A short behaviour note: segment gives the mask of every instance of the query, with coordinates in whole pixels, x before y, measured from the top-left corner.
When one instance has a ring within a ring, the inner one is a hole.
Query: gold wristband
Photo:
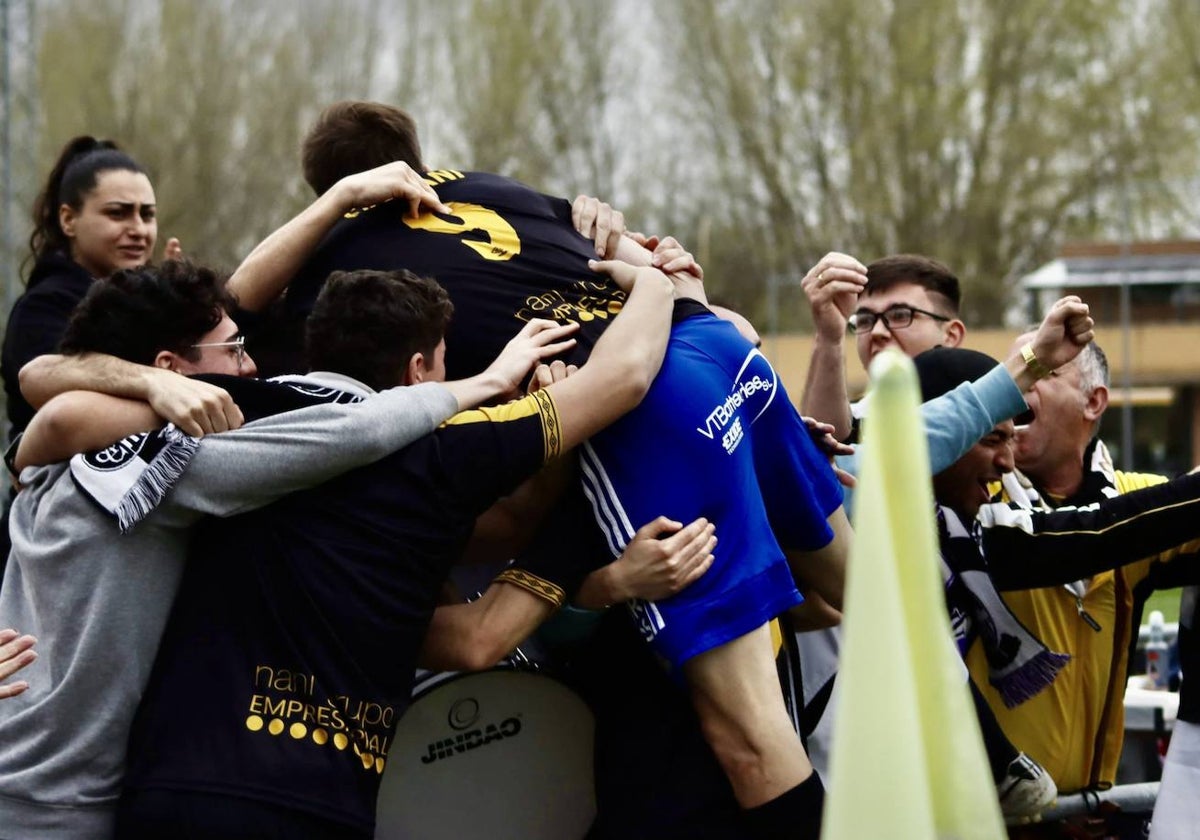
[[[1024,362],[1031,373],[1038,379],[1044,378],[1050,375],[1051,371],[1037,357],[1031,343],[1026,343],[1020,350]]]

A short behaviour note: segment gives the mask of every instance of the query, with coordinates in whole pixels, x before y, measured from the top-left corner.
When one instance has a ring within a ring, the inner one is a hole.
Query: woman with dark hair
[[[24,429],[35,411],[21,395],[17,376],[22,366],[36,356],[55,351],[64,332],[69,315],[95,279],[106,277],[120,269],[142,266],[151,259],[157,232],[154,190],[144,169],[114,143],[80,135],[66,144],[34,205],[34,229],[29,241],[33,266],[26,289],[10,312],[0,363],[13,435]]]

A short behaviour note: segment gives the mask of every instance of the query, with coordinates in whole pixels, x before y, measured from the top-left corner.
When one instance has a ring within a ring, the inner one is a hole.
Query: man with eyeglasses
[[[1121,702],[1125,686],[1123,676],[1112,678],[1111,671],[1123,671],[1123,647],[1128,643],[1133,592],[1151,564],[1170,559],[1178,575],[1186,575],[1195,558],[1196,541],[1197,477],[1189,474],[1167,482],[1166,477],[1114,472],[1105,454],[1076,468],[1075,491],[1058,506],[1027,497],[1010,480],[1022,444],[1011,420],[1003,422],[933,480],[948,601],[961,652],[977,640],[988,655],[972,657],[971,669],[1006,728],[1070,790],[1106,788],[1113,784],[1119,751]],[[934,349],[914,360],[925,400],[968,378],[978,378],[995,367],[995,360],[975,351]],[[1086,350],[1075,363],[1039,381],[1030,402],[1039,411],[1060,392],[1077,392],[1081,369],[1097,363],[1092,351]],[[1111,835],[1103,814],[1089,814],[1085,825],[1035,825],[1009,829],[1013,839]],[[1163,838],[1195,837],[1195,804],[1172,799],[1184,808],[1170,826],[1155,825]],[[1060,410],[1060,434],[1084,444],[1092,424],[1081,416],[1071,430]],[[999,482],[1014,490],[1012,500],[988,501],[987,488]],[[1073,592],[1079,580],[1087,581],[1085,602]],[[1114,703],[1118,720],[1109,719]],[[1079,397],[1077,414],[1086,411]]]
[[[241,373],[247,365],[248,357],[245,350],[245,336],[239,334],[232,339],[220,341],[197,343],[190,345],[190,349],[206,349],[211,348],[225,350],[231,358],[234,367],[239,375],[253,375]],[[250,364],[254,364],[251,359]]]
[[[849,404],[846,399],[844,346],[847,330],[855,336],[858,354],[864,370],[880,351],[893,346],[911,358],[935,346],[958,347],[965,337],[965,325],[958,317],[961,295],[959,280],[944,264],[923,255],[903,254],[882,258],[865,267],[852,257],[834,252],[827,255],[809,271],[802,283],[812,311],[815,328],[814,348],[801,405],[801,412],[835,425],[835,435],[844,440],[852,435],[852,425],[862,417],[863,403]]]
[[[173,261],[160,268],[125,271],[95,283],[68,326],[61,349],[82,354],[117,378],[97,383],[82,367],[43,359],[44,388],[114,386],[123,366],[138,368],[124,383],[124,396],[185,409],[176,413],[182,426],[221,431],[242,425],[243,414],[220,388],[168,372],[244,374],[221,384],[236,392],[246,418],[284,412],[200,441],[172,430],[126,437],[131,428],[155,428],[161,422],[148,404],[103,394],[64,394],[36,414],[9,466],[24,467],[11,521],[13,549],[0,592],[0,627],[17,626],[39,639],[40,657],[26,669],[28,688],[0,706],[0,837],[109,837],[124,768],[128,732],[183,573],[189,526],[206,514],[229,515],[263,506],[284,494],[306,488],[383,457],[430,432],[452,415],[518,385],[539,353],[520,352],[507,376],[445,384],[429,383],[380,393],[357,402],[323,402],[300,390],[247,380],[254,367],[227,312],[233,303],[215,272]],[[137,529],[121,535],[118,522],[102,505],[114,499],[117,510],[147,505],[158,489],[158,506]],[[116,444],[68,464],[55,461],[120,437]],[[23,386],[40,379],[22,372]],[[161,493],[174,476],[170,494]]]

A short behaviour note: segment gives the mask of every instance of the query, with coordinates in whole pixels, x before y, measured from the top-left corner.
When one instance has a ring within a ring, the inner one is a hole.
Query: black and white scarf
[[[71,474],[77,486],[105,510],[116,517],[120,532],[125,533],[153,510],[186,469],[199,444],[199,440],[181,431],[171,424],[159,430],[128,436],[101,450],[74,456],[70,463]]]
[[[1053,652],[1023,626],[1007,607],[990,578],[982,550],[980,524],[974,520],[968,528],[952,509],[938,505],[937,518],[943,575],[953,630],[963,655],[977,637],[981,641],[989,665],[989,683],[996,688],[1007,707],[1012,708],[1031,698],[1053,682],[1059,672],[1070,660],[1069,654]]]

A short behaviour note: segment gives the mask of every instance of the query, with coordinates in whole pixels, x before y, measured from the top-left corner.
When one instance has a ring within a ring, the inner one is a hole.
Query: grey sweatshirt
[[[431,383],[383,392],[355,405],[318,405],[257,421],[238,430],[204,438],[185,472],[157,509],[127,535],[119,536],[115,520],[76,488],[66,464],[25,469],[11,518],[12,551],[0,591],[0,627],[15,627],[38,636],[39,661],[26,669],[29,690],[0,704],[0,838],[108,838],[123,776],[129,728],[150,672],[183,570],[189,526],[206,514],[226,516],[263,506],[285,494],[317,484],[397,450],[433,430],[457,410],[456,399],[443,386]],[[314,374],[317,384],[347,388],[353,381]]]

